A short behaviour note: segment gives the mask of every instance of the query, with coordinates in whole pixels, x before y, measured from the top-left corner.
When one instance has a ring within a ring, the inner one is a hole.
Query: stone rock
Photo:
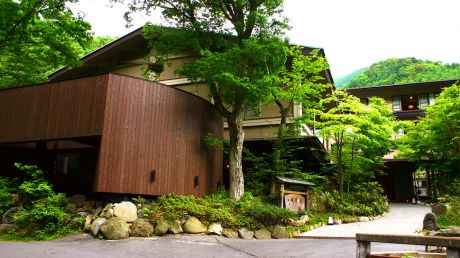
[[[86,212],[78,212],[76,215],[80,217],[86,218],[89,214]]]
[[[271,239],[271,232],[266,229],[262,229],[254,231],[254,237],[257,239]]]
[[[184,224],[183,227],[184,232],[194,234],[204,233],[207,231],[207,227],[199,220],[195,217],[191,217],[187,219]]]
[[[12,224],[0,224],[0,232],[3,233],[7,232],[11,230],[19,230],[19,226]]]
[[[113,217],[109,219],[102,225],[101,224],[100,231],[105,238],[110,240],[123,239],[128,238],[130,229],[128,224],[124,219],[117,217]]]
[[[341,220],[343,219],[335,218],[333,220],[334,225],[335,224],[342,224],[343,221]]]
[[[113,214],[114,216],[120,218],[124,219],[127,222],[133,222],[137,220],[137,208],[135,204],[131,202],[123,202],[115,204],[114,203]]]
[[[154,232],[156,236],[161,236],[165,235],[168,231],[169,229],[169,225],[168,223],[164,221],[159,221],[155,227]]]
[[[289,236],[286,228],[282,226],[276,225],[278,226],[273,227],[272,236],[272,237],[276,239],[289,238]]]
[[[86,202],[86,197],[85,195],[77,194],[71,197],[70,201],[75,204],[77,208],[81,208],[84,202],[85,200]]]
[[[93,216],[97,217],[100,216],[101,212],[102,212],[102,208],[100,207],[96,208],[98,209],[93,210]]]
[[[169,229],[171,233],[175,234],[179,234],[183,232],[182,225],[181,226],[181,222],[180,220],[176,220],[171,223],[170,222],[170,227]]]
[[[432,213],[436,214],[437,216],[441,215],[445,215],[447,211],[447,209],[446,205],[445,205],[441,203],[437,203],[433,205],[432,206]]]
[[[455,237],[460,237],[460,227],[458,226],[449,226],[447,229],[443,230],[440,232],[442,236]]]
[[[358,218],[348,217],[349,218],[345,218],[341,221],[344,223],[353,223],[358,221]]]
[[[64,210],[72,214],[76,214],[77,207],[76,206],[74,203],[68,203],[64,208]]]
[[[300,226],[304,225],[310,221],[311,220],[309,216],[307,215],[303,215],[299,218],[301,219],[296,220],[291,218],[288,219],[289,224],[293,226]]]
[[[90,232],[91,230],[93,216],[91,215],[87,215],[89,216],[86,216],[83,229],[84,229],[85,232]]]
[[[238,234],[240,238],[248,240],[252,240],[254,236],[254,232],[246,228],[241,228],[238,230]]]
[[[114,211],[113,209],[110,209],[106,210],[103,217],[106,217],[104,218],[109,219],[113,217],[114,215]]]
[[[423,229],[426,230],[430,230],[430,231],[434,230],[438,230],[439,228],[438,222],[437,220],[437,216],[433,213],[427,213],[424,218],[423,221]]]
[[[221,236],[222,234],[223,229],[221,225],[222,224],[217,223],[213,223],[209,225],[207,231],[208,234],[217,235]]]
[[[238,232],[234,230],[230,229],[223,229],[223,235],[228,238],[238,238]]]
[[[5,212],[2,217],[2,224],[13,224],[13,216],[19,211],[19,207],[12,207]]]
[[[83,210],[88,212],[91,213],[93,212],[95,203],[94,201],[84,201],[82,207]]]
[[[91,225],[91,234],[96,237],[99,232],[101,225],[105,223],[107,220],[104,218],[99,218],[95,220],[94,221]]]
[[[360,222],[366,222],[370,221],[369,217],[364,216],[360,216],[358,220]]]
[[[148,237],[153,235],[154,229],[153,225],[147,220],[145,219],[137,219],[131,226],[131,231],[130,236],[135,237]]]
[[[19,194],[11,194],[10,197],[10,201],[12,205],[17,205],[19,203],[20,199],[20,198]]]

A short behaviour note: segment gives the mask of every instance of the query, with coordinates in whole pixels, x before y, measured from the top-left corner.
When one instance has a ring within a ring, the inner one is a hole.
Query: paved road
[[[255,240],[228,239],[221,237],[183,235],[147,238],[133,238],[115,241],[102,241],[87,235],[79,235],[46,242],[31,242],[27,243],[15,242],[0,242],[0,258],[62,258],[85,257],[90,258],[109,257],[113,258],[160,257],[281,257],[341,258],[355,257],[356,242],[351,239],[311,239]],[[421,227],[424,215],[429,211],[430,207],[408,204],[393,204],[389,214],[380,219],[369,222],[327,226],[303,233],[308,236],[339,237],[351,237],[358,232],[364,232],[395,234],[414,234],[415,230]],[[413,246],[373,243],[372,252],[397,251],[423,251],[424,246]]]
[[[417,230],[422,229],[423,219],[426,214],[432,210],[429,206],[409,204],[390,204],[390,210],[388,214],[378,219],[368,222],[361,222],[346,224],[326,226],[322,227],[306,232],[300,234],[300,236],[313,237],[354,237],[356,233],[394,234],[415,235]]]
[[[229,239],[221,237],[199,236],[189,236],[185,235],[148,238],[132,238],[124,240],[110,241],[99,240],[87,235],[68,237],[54,241],[21,243],[17,242],[0,242],[0,257],[17,258],[78,258],[82,257],[89,258],[111,257],[109,258],[165,257],[287,257],[338,258],[356,257],[355,252],[356,245],[354,240],[328,239],[295,239],[273,240],[253,240]],[[372,252],[412,250],[423,251],[423,246],[404,246],[388,244],[372,244]]]

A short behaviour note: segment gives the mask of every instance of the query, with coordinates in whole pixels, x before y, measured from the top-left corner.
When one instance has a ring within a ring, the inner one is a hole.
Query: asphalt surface
[[[286,257],[339,258],[356,257],[355,251],[356,247],[355,241],[350,239],[294,239],[272,240],[252,240],[230,239],[222,237],[179,235],[172,235],[164,237],[142,238],[134,238],[112,241],[99,240],[87,235],[68,237],[53,241],[35,242],[0,242],[0,257],[11,258],[75,258],[85,257],[90,258],[111,257],[115,258],[156,257],[256,257]],[[390,244],[372,244],[372,252],[395,251],[423,251],[423,246],[405,246]]]
[[[347,238],[354,237],[356,233],[388,234],[412,235],[416,235],[418,231],[422,229],[424,216],[429,212],[431,212],[431,207],[417,204],[406,204],[398,203],[396,204],[390,204],[390,209],[389,213],[382,217],[368,222],[361,222],[346,224],[334,225],[321,227],[307,232],[301,233],[300,236],[311,237],[338,237]]]
[[[421,225],[425,213],[429,212],[430,208],[425,206],[406,204],[392,204],[390,213],[382,218],[369,222],[346,224],[322,227],[308,232],[307,239],[257,240],[227,239],[229,238],[198,235],[171,235],[163,237],[141,238],[131,238],[123,240],[100,240],[88,235],[83,235],[67,237],[53,241],[31,242],[0,242],[0,258],[62,258],[84,257],[93,258],[108,257],[112,258],[163,257],[286,257],[339,258],[356,257],[356,243],[354,239],[343,239],[351,237],[356,233],[413,234]],[[377,243],[372,243],[372,252],[405,251],[423,251],[425,246],[414,246]]]

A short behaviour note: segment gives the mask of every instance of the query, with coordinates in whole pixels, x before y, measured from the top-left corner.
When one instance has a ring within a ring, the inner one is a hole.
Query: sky
[[[390,58],[413,57],[424,60],[439,61],[445,63],[460,62],[460,19],[457,14],[460,9],[460,1],[456,0],[319,0],[285,0],[285,6],[284,16],[288,18],[291,29],[287,34],[292,43],[308,46],[323,48],[329,61],[331,72],[335,79],[372,64],[376,62]],[[153,23],[162,23],[161,15],[157,14],[149,16],[142,14],[136,15],[132,27],[126,29],[126,23],[122,17],[127,8],[121,4],[112,4],[107,0],[80,0],[79,4],[71,6],[73,10],[82,13],[87,21],[91,23],[96,36],[122,36],[139,27],[149,21]]]

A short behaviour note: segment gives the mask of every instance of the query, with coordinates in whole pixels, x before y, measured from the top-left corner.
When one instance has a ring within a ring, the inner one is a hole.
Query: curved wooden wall
[[[207,192],[213,192],[217,189],[217,185],[222,183],[222,151],[209,147],[203,143],[202,137],[210,133],[221,139],[223,132],[223,120],[210,103],[194,95],[161,84],[135,78],[110,74],[108,85],[101,146],[96,183],[96,191],[118,193],[156,195],[161,195],[169,193],[203,195]],[[156,173],[156,178],[152,179],[152,173]],[[199,178],[197,186],[195,177]]]

